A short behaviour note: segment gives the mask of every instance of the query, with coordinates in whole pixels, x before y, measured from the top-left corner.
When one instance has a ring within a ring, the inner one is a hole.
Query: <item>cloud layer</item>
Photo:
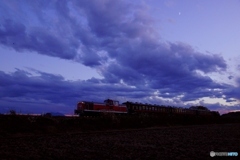
[[[207,74],[223,72],[227,70],[227,65],[222,56],[210,53],[202,53],[195,50],[189,44],[164,41],[159,33],[155,28],[155,22],[148,12],[149,7],[143,3],[136,3],[120,0],[113,1],[109,0],[73,1],[41,1],[37,2],[33,1],[25,1],[24,3],[17,1],[2,1],[0,4],[2,11],[0,14],[0,44],[14,49],[19,52],[30,51],[45,55],[64,59],[74,61],[96,69],[105,78],[101,79],[92,78],[86,81],[66,81],[63,76],[50,74],[39,71],[33,71],[40,76],[32,76],[29,72],[17,69],[14,73],[10,73],[0,72],[0,97],[4,100],[11,98],[15,99],[22,98],[29,99],[35,101],[45,100],[47,103],[73,106],[78,100],[102,100],[111,96],[124,99],[130,99],[140,101],[162,103],[168,102],[174,104],[183,104],[183,102],[198,100],[205,97],[216,98],[222,98],[229,102],[235,101],[240,99],[239,87],[232,86],[216,82]],[[236,83],[240,84],[239,78]]]

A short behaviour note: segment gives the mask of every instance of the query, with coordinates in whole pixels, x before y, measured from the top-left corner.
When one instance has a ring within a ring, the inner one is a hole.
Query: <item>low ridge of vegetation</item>
[[[140,115],[134,115],[130,116],[126,115],[119,116],[112,114],[107,113],[101,116],[95,117],[70,117],[58,116],[54,117],[48,114],[45,114],[41,116],[19,115],[13,111],[8,115],[0,115],[0,132],[2,135],[20,133],[56,133],[60,132],[83,131],[89,131],[119,129],[128,129],[141,128],[156,127],[165,126],[188,125],[213,124],[232,123],[239,123],[240,119],[237,115],[240,113],[232,113],[228,115],[224,115],[220,117],[207,117],[185,116],[167,116],[148,115],[144,114]]]

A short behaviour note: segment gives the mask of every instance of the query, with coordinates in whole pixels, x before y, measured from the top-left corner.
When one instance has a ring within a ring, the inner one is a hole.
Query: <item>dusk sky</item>
[[[72,115],[78,101],[92,101],[101,102],[108,98],[118,100],[122,103],[128,101],[185,107],[196,105],[202,105],[222,113],[240,110],[240,0],[234,0],[99,0],[21,0],[0,0],[0,113],[5,113],[12,109],[22,113],[35,113],[58,112]]]

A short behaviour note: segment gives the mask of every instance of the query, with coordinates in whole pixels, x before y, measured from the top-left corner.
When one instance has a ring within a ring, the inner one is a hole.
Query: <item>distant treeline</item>
[[[40,116],[22,115],[18,115],[14,113],[11,115],[0,115],[0,137],[5,135],[19,133],[32,133],[36,134],[41,133],[57,133],[61,132],[82,131],[93,131],[115,129],[134,129],[139,128],[158,127],[165,126],[188,125],[216,124],[231,123],[240,123],[240,112],[225,114],[221,116],[217,117],[207,117],[185,116],[160,116],[143,114],[131,116],[125,115],[118,116],[114,114],[104,114],[103,116],[91,117],[78,117],[52,116],[46,115]]]
[[[230,112],[222,115],[222,117],[231,118],[239,118],[240,120],[240,111],[236,112]]]

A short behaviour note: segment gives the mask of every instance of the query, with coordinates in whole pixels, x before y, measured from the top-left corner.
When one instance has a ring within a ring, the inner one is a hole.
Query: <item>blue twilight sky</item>
[[[222,113],[240,110],[240,29],[240,0],[136,0],[132,1],[122,0],[47,0],[35,1],[1,0],[0,5],[0,113],[7,112],[11,109],[24,113],[43,113],[53,111],[57,111],[67,114],[72,114],[76,104],[80,100],[101,101],[107,98],[117,99],[121,102],[130,101],[146,103],[152,103],[182,107],[188,107],[192,105],[203,105],[212,110],[217,110]]]

